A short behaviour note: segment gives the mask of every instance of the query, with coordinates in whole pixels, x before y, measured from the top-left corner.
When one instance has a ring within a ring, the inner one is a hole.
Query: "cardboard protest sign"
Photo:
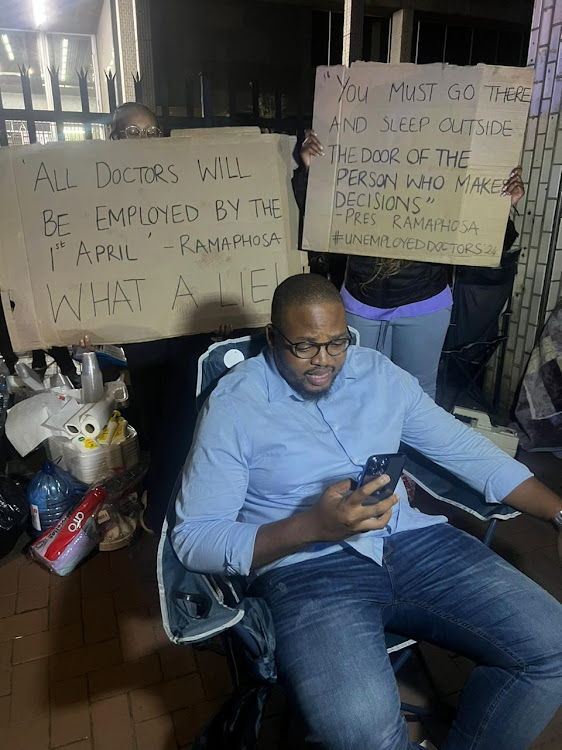
[[[225,126],[217,128],[193,128],[175,129],[171,131],[170,136],[174,138],[177,137],[188,137],[192,138],[213,136],[211,137],[222,137],[223,135],[254,136],[259,136],[261,133],[259,126]]]
[[[297,251],[297,216],[290,185],[291,167],[289,138],[270,135],[253,138],[207,139],[174,139],[56,144],[0,150],[0,280],[5,314],[15,350],[70,344],[87,332],[95,343],[129,343],[213,330],[226,321],[237,327],[258,326],[268,323],[272,295],[277,284],[287,276],[302,271],[304,254]]]
[[[355,63],[349,69],[343,66],[321,67],[317,69],[313,127],[323,144],[325,156],[312,159],[308,188],[303,245],[310,250],[455,264],[494,266],[499,265],[510,201],[500,193],[511,171],[519,162],[534,76],[530,69],[485,66],[465,67],[442,65]]]

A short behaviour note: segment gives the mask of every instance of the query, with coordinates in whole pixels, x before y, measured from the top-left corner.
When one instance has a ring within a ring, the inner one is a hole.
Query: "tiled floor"
[[[155,576],[155,539],[145,536],[132,548],[95,556],[65,580],[50,575],[21,555],[0,566],[0,748],[10,750],[174,750],[188,748],[197,731],[231,690],[225,659],[211,652],[170,645],[161,627]],[[556,596],[562,598],[560,571],[556,556],[554,532],[545,524],[525,516],[499,526],[495,548]],[[441,697],[453,705],[472,666],[467,659],[433,647],[422,647]],[[302,745],[297,735],[281,748],[280,735],[284,697],[277,691],[266,710],[261,742],[262,750],[292,750]],[[420,704],[427,702],[430,691],[414,665],[401,673],[400,686],[404,701]],[[535,744],[532,750],[553,750],[562,746],[562,715],[558,715]],[[412,737],[418,739],[429,734],[438,747],[446,727],[428,722],[425,727],[411,723]],[[562,480],[561,463],[555,459],[538,470],[559,491]],[[460,514],[457,522],[475,533],[482,533],[479,524]],[[419,497],[431,513],[443,511]]]

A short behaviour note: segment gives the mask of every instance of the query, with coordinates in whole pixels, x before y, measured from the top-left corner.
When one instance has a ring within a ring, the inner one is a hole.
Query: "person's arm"
[[[224,397],[213,394],[202,410],[191,450],[183,471],[182,484],[176,502],[176,523],[172,533],[172,542],[177,555],[189,569],[197,572],[247,575],[250,569],[257,524],[237,522],[238,514],[245,500],[248,483],[248,464],[249,446],[240,421],[228,408]]]
[[[546,521],[551,521],[562,509],[562,499],[539,481],[533,477],[531,477],[520,484],[505,497],[503,502],[523,512],[528,513]],[[558,527],[557,544],[559,557],[562,561],[562,528]]]
[[[307,172],[310,166],[312,156],[324,156],[325,154],[322,144],[315,131],[306,128],[305,133],[305,138],[301,147],[300,156],[302,164]]]
[[[512,458],[486,438],[437,406],[422,390],[416,380],[406,372],[395,368],[406,403],[403,432],[403,441],[447,469],[484,495],[487,502],[502,502],[544,520],[551,520],[562,507],[562,500],[536,479],[524,465]]]
[[[310,161],[312,156],[323,155],[323,150],[320,142],[313,131],[305,130],[306,137],[300,151],[300,164],[293,174],[292,181],[293,192],[299,211],[299,247],[302,247],[303,228]],[[311,272],[328,277],[330,269],[329,261],[325,252],[308,251],[309,268]]]
[[[501,194],[504,197],[509,197],[511,206],[514,209],[525,193],[524,185],[522,179],[522,168],[518,165],[510,174],[508,179],[505,184]],[[508,253],[513,245],[518,236],[513,220],[509,218],[507,223],[502,252],[502,255]]]
[[[387,366],[393,368],[398,390],[402,392],[404,411],[402,438],[406,443],[451,472],[482,494],[488,503],[501,503],[514,490],[533,475],[524,465],[512,458],[484,436],[472,429],[438,406],[423,391],[413,376],[389,362]]]
[[[296,170],[294,171],[292,181],[293,190],[301,217],[304,216],[306,197],[308,182],[308,175],[312,156],[324,156],[323,147],[314,131],[307,129],[305,132],[305,138],[300,150],[300,163]]]
[[[392,512],[392,507],[400,500],[394,493],[386,500],[375,505],[363,506],[362,503],[375,491],[385,486],[390,479],[384,475],[350,493],[350,480],[343,480],[327,488],[319,502],[307,510],[286,519],[260,526],[256,536],[252,564],[253,569],[259,568],[271,562],[299,551],[317,542],[339,542],[353,535],[384,528],[389,522]]]
[[[523,512],[528,513],[546,521],[550,521],[556,514],[562,510],[562,499],[534,477],[530,477],[521,483],[504,498],[503,502]]]

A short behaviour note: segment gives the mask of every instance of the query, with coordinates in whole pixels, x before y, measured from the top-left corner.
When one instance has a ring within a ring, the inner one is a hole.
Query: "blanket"
[[[525,450],[562,451],[562,298],[547,321],[541,334],[538,344],[532,352],[522,384],[515,412],[522,446]]]

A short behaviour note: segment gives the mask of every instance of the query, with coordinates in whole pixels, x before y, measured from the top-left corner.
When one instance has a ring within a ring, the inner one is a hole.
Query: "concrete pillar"
[[[150,0],[113,0],[113,17],[117,75],[118,81],[119,103],[130,101],[135,101],[135,89],[133,77],[138,73],[142,79],[143,103],[154,110],[156,105],[155,99],[154,72],[152,49],[152,38],[150,18]]]
[[[133,77],[140,69],[138,50],[136,11],[134,0],[114,0],[117,46],[116,55],[118,59],[119,90],[121,101],[117,103],[135,101],[135,91]]]
[[[562,95],[562,0],[535,0],[528,60],[528,66],[534,68],[535,74],[530,115],[527,127],[522,161],[524,181],[526,185],[526,197],[518,208],[521,215],[516,224],[520,234],[521,255],[513,300],[513,309],[502,384],[502,405],[510,407],[541,327],[561,296],[562,260],[562,238],[561,221],[562,207],[561,184],[562,162],[562,119],[560,115]]]
[[[154,63],[152,49],[152,33],[150,17],[150,0],[136,0],[137,36],[139,67],[139,72],[142,78],[143,103],[155,112],[156,107],[154,74]]]
[[[391,40],[390,47],[390,63],[412,62],[412,47],[413,35],[414,13],[412,9],[401,9],[392,14]]]
[[[364,0],[345,0],[344,5],[343,49],[342,56],[342,64],[349,66],[354,61],[362,59],[363,39]]]

